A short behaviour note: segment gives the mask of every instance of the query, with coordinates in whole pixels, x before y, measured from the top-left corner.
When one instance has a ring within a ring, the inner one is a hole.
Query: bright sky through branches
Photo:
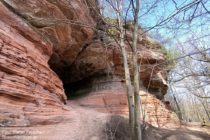
[[[141,0],[141,7],[139,20],[140,22],[140,26],[146,30],[150,30],[150,34],[157,39],[164,42],[166,40],[171,44],[176,44],[177,40],[183,42],[192,35],[195,35],[199,38],[208,38],[210,34],[210,1],[208,0],[148,0]],[[115,18],[115,13],[108,3],[104,0],[104,5],[103,3],[104,11],[104,16],[112,18]],[[124,0],[124,16],[129,6],[130,0]],[[127,19],[130,20],[132,19],[132,8],[130,8]],[[116,0],[112,0],[113,4],[117,1]]]

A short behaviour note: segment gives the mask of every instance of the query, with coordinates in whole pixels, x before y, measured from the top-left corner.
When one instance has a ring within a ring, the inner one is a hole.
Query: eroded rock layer
[[[116,43],[109,37],[104,34],[105,30],[105,25],[99,22],[100,18],[97,14],[97,2],[94,0],[29,0],[25,1],[15,0],[2,0],[0,3],[0,102],[0,126],[25,126],[37,124],[49,124],[59,122],[69,118],[70,112],[65,108],[66,96],[70,96],[80,94],[84,96],[77,102],[82,106],[93,108],[102,112],[118,114],[126,114],[128,113],[124,79],[124,73],[121,52]],[[159,44],[144,36],[138,39],[138,61],[141,66],[140,77],[141,75],[141,90],[147,93],[142,95],[142,103],[149,108],[146,112],[146,120],[156,125],[164,124],[177,119],[167,108],[162,102],[167,89],[166,79],[167,73],[165,69],[165,57]],[[132,28],[127,35],[128,40],[132,42]],[[130,49],[128,43],[126,48],[129,55]],[[155,106],[161,109],[156,109],[157,114],[154,113]],[[143,97],[147,96],[148,101]],[[158,124],[156,119],[158,116]],[[130,56],[128,55],[130,63]],[[66,95],[64,92],[65,87]]]
[[[3,2],[9,9],[13,11],[23,19],[35,29],[39,33],[42,38],[47,40],[51,42],[53,46],[53,54],[50,61],[51,68],[55,71],[60,75],[63,73],[64,68],[71,65],[76,60],[78,55],[82,51],[84,46],[91,40],[94,32],[95,23],[91,16],[91,12],[88,6],[86,1],[72,0],[29,0],[22,2],[18,0],[9,1],[5,0]],[[89,1],[92,3],[95,1]]]
[[[0,94],[0,126],[26,126],[30,125],[35,124],[60,121],[63,118],[56,118],[56,113],[60,113],[65,112],[64,107],[64,103],[66,99],[61,81],[55,73],[49,68],[48,61],[52,53],[52,48],[51,44],[47,43],[22,19],[9,10],[1,1],[0,4],[0,19],[1,17],[0,26]]]
[[[116,115],[128,115],[128,106],[125,85],[124,81],[122,81],[121,77],[116,77],[104,76],[102,77],[94,78],[94,80],[88,80],[88,82],[90,83],[88,87],[87,84],[84,88],[80,88],[76,93],[77,94],[83,94],[81,93],[85,94],[79,98],[78,98],[74,101],[81,106],[82,106],[88,109],[90,108],[96,110],[100,112],[113,114]],[[157,99],[157,97],[153,90],[153,94],[146,89],[143,84],[140,87],[141,90],[139,94],[141,97],[142,117],[144,121],[158,127],[168,127],[176,125],[178,126],[179,125],[179,121],[175,113],[171,111],[170,107],[170,103],[166,101]],[[164,94],[162,92],[158,91],[156,93],[160,94]]]

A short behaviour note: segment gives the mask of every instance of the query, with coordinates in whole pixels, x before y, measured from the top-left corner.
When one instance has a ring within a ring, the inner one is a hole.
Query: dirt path
[[[108,114],[100,113],[90,109],[79,106],[73,100],[68,104],[71,111],[70,120],[64,123],[53,125],[40,126],[32,127],[0,127],[0,140],[106,140],[104,132],[106,122],[111,118]],[[175,130],[162,129],[149,126],[146,129],[146,134],[144,140],[210,140],[210,129],[198,126],[191,126],[187,125]],[[125,138],[121,138],[121,140],[126,140]]]
[[[83,108],[73,104],[72,103],[70,108],[71,112],[71,116],[70,117],[71,119],[67,122],[54,125],[50,125],[31,127],[1,127],[0,130],[0,140],[100,140],[100,136],[102,132],[105,123],[107,119],[108,118],[106,114],[96,112],[96,111]]]

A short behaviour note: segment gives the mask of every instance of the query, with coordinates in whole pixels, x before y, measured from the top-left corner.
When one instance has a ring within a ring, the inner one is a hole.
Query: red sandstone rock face
[[[155,96],[147,92],[149,91],[142,90],[141,92],[140,90],[141,101],[142,103],[143,117],[145,121],[153,125],[154,126],[158,127],[163,128],[174,126],[179,126],[180,124],[180,122],[176,114],[172,111],[171,112],[170,104],[167,104],[162,101],[158,100]]]
[[[87,92],[86,88],[88,88],[88,96],[78,100],[79,104],[86,107],[94,108],[102,112],[121,114],[127,114],[127,104],[124,86],[124,73],[122,59],[120,51],[115,43],[110,43],[110,40],[102,34],[94,31],[93,29],[96,25],[97,17],[92,10],[86,7],[91,3],[95,4],[94,0],[81,1],[77,0],[29,0],[22,2],[18,0],[9,1],[3,0],[0,3],[0,102],[0,126],[24,126],[36,124],[47,124],[59,122],[65,119],[65,116],[70,113],[66,110],[63,104],[66,100],[62,83],[58,76],[49,68],[51,67],[59,76],[67,87],[74,82],[80,82],[79,89]],[[138,63],[141,63],[141,87],[156,97],[148,95],[148,102],[143,99],[143,103],[149,107],[146,120],[156,125],[161,125],[173,119],[170,111],[168,111],[161,101],[155,98],[163,99],[167,89],[166,80],[166,71],[163,64],[166,59],[159,48],[149,48],[145,42],[139,39],[138,53],[139,57]],[[90,80],[83,83],[84,78],[88,78]],[[159,113],[153,114],[155,109]],[[127,37],[131,39],[131,33]],[[155,119],[158,115],[158,123]],[[160,109],[156,109],[157,105]]]
[[[108,73],[109,74],[124,76],[124,73],[121,53],[117,45],[102,32],[93,30],[96,26],[97,16],[92,8],[88,7],[94,7],[96,4],[95,0],[80,1],[76,0],[44,0],[40,1],[28,0],[24,2],[21,2],[17,0],[10,1],[4,0],[3,3],[12,11],[13,11],[22,18],[40,35],[42,39],[51,43],[53,47],[53,54],[49,62],[51,67],[59,76],[66,85],[81,80],[90,76],[94,76],[97,77]],[[161,53],[160,48],[154,49],[148,47],[148,40],[146,36],[144,36],[142,41],[139,37],[139,44],[138,48],[139,54],[139,63],[141,63],[141,78],[143,83],[146,88],[149,84],[153,91],[154,90],[159,90],[163,91],[163,95],[159,94],[156,96],[161,99],[166,92],[165,84],[161,83],[156,86],[158,82],[157,77],[158,77],[157,73],[161,73],[162,75],[166,75],[162,65],[158,65],[165,61],[164,55]],[[128,32],[127,38],[132,41],[132,33]],[[148,82],[150,78],[154,82]]]
[[[92,43],[79,54],[78,54],[77,58],[71,66],[67,67],[66,75],[67,76],[63,79],[64,83],[69,83],[81,80],[87,77],[94,75],[98,75],[107,73],[108,69],[109,66],[112,61],[113,53],[113,49],[108,49],[103,46],[101,42],[95,42],[93,43]],[[113,69],[110,68],[110,72],[113,72]]]
[[[9,10],[0,2],[0,19],[1,17],[0,26],[0,126],[27,126],[27,125],[60,121],[61,118],[56,118],[56,113],[61,112],[59,113],[65,112],[63,104],[66,99],[62,85],[62,83],[55,73],[49,68],[48,61],[52,52],[52,47],[50,44],[46,44],[38,34],[32,30],[30,26]],[[44,115],[48,114],[48,116]]]
[[[128,115],[128,108],[126,91],[122,82],[116,82],[116,81],[112,83],[103,83],[97,87],[95,87],[95,91],[93,88],[93,92],[88,93],[87,95],[83,97],[76,100],[76,101],[79,105],[84,107],[88,109],[89,108],[96,110],[100,112],[107,113],[122,115]],[[149,93],[148,92],[142,85],[141,88],[140,94],[141,98],[141,100],[142,114],[141,119],[154,126],[164,128],[174,126],[179,126],[180,123],[178,118],[175,113],[170,110],[170,105],[168,104],[164,104],[164,102],[158,99],[153,95]],[[116,88],[110,88],[110,85],[114,86]]]
[[[51,70],[48,64],[49,59],[52,68],[59,74],[63,70],[66,65],[71,65],[75,60],[85,44],[91,40],[94,32],[92,29],[95,25],[94,21],[91,16],[94,12],[89,10],[85,1],[69,0],[70,1],[62,0],[39,0],[35,1],[33,0],[21,1],[17,0],[11,1],[4,0],[0,2],[0,32],[0,93],[0,99],[1,103],[0,112],[0,126],[25,126],[35,124],[48,124],[62,121],[66,113],[64,105],[66,101],[66,97],[64,93],[63,84],[56,74]],[[94,0],[90,2],[94,4]]]
[[[83,46],[91,40],[94,33],[93,28],[95,27],[95,23],[91,16],[91,14],[87,4],[85,1],[71,0],[29,0],[22,2],[18,0],[8,1],[4,0],[4,4],[8,6],[11,11],[13,11],[31,25],[32,28],[37,31],[42,38],[51,42],[53,46],[53,54],[49,63],[50,63],[52,67],[57,73],[61,75],[63,73],[63,69],[67,66],[71,65],[75,60],[80,52],[83,48]]]
[[[66,76],[63,80],[66,85],[71,85],[72,82],[83,81],[84,78],[89,78],[92,83],[91,88],[101,82],[109,82],[112,84],[114,83],[112,82],[117,80],[113,77],[118,77],[117,81],[121,82],[124,81],[124,70],[123,66],[122,57],[120,51],[115,44],[104,46],[100,41],[92,43],[78,56],[76,60],[66,72]],[[165,59],[162,53],[158,50],[152,50],[143,46],[139,44],[139,58],[139,62],[141,62],[141,69],[140,73],[142,86],[148,89],[150,93],[154,94],[158,99],[163,99],[165,94],[166,94],[167,88],[166,78],[167,72],[164,65]],[[88,84],[85,82],[80,82],[81,86],[79,87],[82,88],[84,83],[86,85]],[[111,89],[115,85],[111,85],[106,89]],[[131,62],[130,57],[128,62]],[[98,81],[98,79],[102,79]]]

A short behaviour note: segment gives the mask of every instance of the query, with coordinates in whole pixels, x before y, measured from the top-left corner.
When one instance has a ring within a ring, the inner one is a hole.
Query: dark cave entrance
[[[124,80],[121,75],[115,75],[111,72],[104,68],[105,69],[99,69],[98,70],[96,66],[93,66],[89,63],[87,63],[79,65],[75,63],[74,62],[70,64],[61,59],[61,58],[62,57],[57,54],[53,54],[50,59],[48,63],[50,67],[58,76],[61,80],[62,81],[66,96],[67,96],[68,100],[71,100],[83,97],[98,91],[105,90],[122,90],[126,87],[125,86]]]
[[[68,100],[72,100],[80,98],[85,96],[92,91],[92,81],[90,77],[89,77],[78,81],[70,83],[63,83],[63,88],[64,86],[65,93],[68,99]]]
[[[94,75],[92,76],[88,76],[85,78],[78,78],[77,76],[77,72],[76,75],[74,70],[74,73],[71,73],[71,67],[62,61],[61,61],[59,57],[55,57],[59,55],[53,54],[48,62],[48,63],[50,67],[57,75],[60,79],[62,81],[65,94],[66,95],[68,100],[72,100],[80,98],[86,96],[93,90],[94,86]],[[78,72],[79,73],[80,73],[79,69]]]

